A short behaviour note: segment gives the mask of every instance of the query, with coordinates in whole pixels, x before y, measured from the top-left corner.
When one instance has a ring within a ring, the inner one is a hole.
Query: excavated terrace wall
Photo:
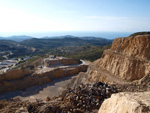
[[[45,63],[46,67],[52,66],[55,65],[61,65],[59,64],[64,65],[70,65],[79,64],[82,62],[78,59],[57,59],[59,60],[56,59],[54,60],[46,60]]]
[[[20,73],[13,74],[11,73],[7,73],[5,78],[4,76],[3,76],[0,82],[0,94],[12,91],[18,90],[22,90],[33,86],[40,85],[47,83],[52,81],[52,79],[59,78],[59,77],[63,77],[71,75],[78,74],[80,72],[84,72],[86,71],[88,66],[86,65],[79,65],[81,66],[76,66],[63,69],[64,68],[60,69],[56,69],[42,74],[38,74],[34,75],[30,73],[28,74],[30,75],[25,75],[28,73],[25,73],[23,74],[24,71],[17,70],[17,72],[22,72]],[[13,76],[15,77],[12,77]]]

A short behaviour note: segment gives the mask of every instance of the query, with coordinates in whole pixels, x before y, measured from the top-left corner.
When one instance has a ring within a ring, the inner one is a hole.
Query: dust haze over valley
[[[20,1],[16,0],[6,0],[4,1],[0,1],[0,12],[1,16],[0,21],[0,113],[149,113],[150,111],[150,38],[150,6],[150,0],[139,1],[141,0],[128,0],[124,1],[114,0],[115,1],[107,0],[55,0],[24,0]]]

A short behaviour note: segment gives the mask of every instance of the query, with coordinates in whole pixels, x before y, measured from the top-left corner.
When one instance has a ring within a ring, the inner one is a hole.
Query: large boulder
[[[98,113],[150,113],[150,100],[149,95],[150,97],[150,91],[148,92],[134,92],[136,93],[130,92],[124,92],[116,94],[114,94],[108,99],[103,102],[100,108]]]

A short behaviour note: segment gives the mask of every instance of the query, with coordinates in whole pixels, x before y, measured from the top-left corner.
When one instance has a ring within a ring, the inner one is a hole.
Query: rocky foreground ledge
[[[116,94],[114,94],[108,99],[104,101],[98,113],[150,113],[150,100],[149,95],[150,97],[150,91],[146,92],[124,92]]]

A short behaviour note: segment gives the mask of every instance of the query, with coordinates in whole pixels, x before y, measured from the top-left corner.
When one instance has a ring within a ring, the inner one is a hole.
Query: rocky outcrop
[[[138,80],[142,78],[147,75],[149,75],[150,71],[150,35],[138,35],[134,36],[122,38],[119,38],[115,39],[110,50],[105,50],[101,58],[93,63],[97,68],[107,71],[111,75],[118,78],[122,79],[126,81],[131,81]],[[107,79],[108,77],[102,72],[96,70],[98,69],[91,69],[93,70],[88,69],[88,80],[92,81],[96,81],[109,82],[113,81],[111,79]],[[94,75],[95,77],[92,76]]]
[[[146,31],[148,32],[145,31],[143,32],[137,32],[130,35],[129,37],[139,35],[150,35],[150,32]]]
[[[78,59],[74,59],[64,58],[66,59],[62,58],[64,59],[58,59],[50,60],[46,60],[45,63],[46,67],[54,66],[59,65],[72,65],[79,64],[82,62]]]
[[[116,53],[130,57],[131,57],[144,60],[147,59],[149,60],[150,58],[150,52],[149,54],[150,46],[150,35],[138,35],[136,36],[124,38],[121,38],[115,39],[112,45],[111,51],[115,52]]]
[[[135,92],[137,93],[130,92],[126,92],[115,94],[112,95],[111,98],[108,99],[104,101],[100,108],[99,112],[97,113],[149,113],[150,111],[150,100],[149,95],[150,97],[150,91],[148,92]]]

